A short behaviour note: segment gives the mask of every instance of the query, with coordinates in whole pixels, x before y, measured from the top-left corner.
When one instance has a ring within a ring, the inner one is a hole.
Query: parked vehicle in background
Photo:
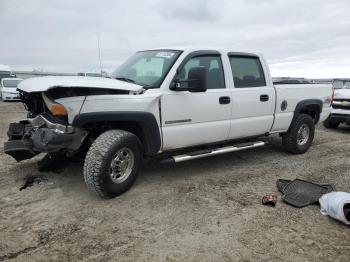
[[[28,111],[28,119],[15,123],[11,123],[8,131],[9,141],[4,143],[4,151],[19,161],[30,158],[41,152],[48,153],[52,156],[59,152],[71,156],[89,149],[85,161],[83,173],[87,187],[102,197],[114,197],[123,193],[131,187],[144,160],[157,160],[178,162],[225,153],[263,146],[267,143],[263,138],[269,135],[278,134],[282,137],[282,145],[286,151],[295,154],[306,153],[313,141],[316,123],[327,118],[331,110],[332,88],[331,84],[292,84],[274,85],[266,61],[258,54],[222,50],[187,48],[189,49],[160,49],[141,51],[133,55],[112,74],[111,78],[71,77],[44,77],[28,79],[19,84],[20,96]]]
[[[80,72],[76,75],[80,76],[95,77],[102,77],[102,74],[101,73],[91,72]]]
[[[102,73],[92,72],[80,72],[76,74],[79,76],[94,77],[103,77],[107,78],[109,77],[107,72],[106,71],[102,71]]]
[[[11,68],[9,66],[5,65],[0,65],[0,81],[3,78],[12,78],[16,77],[16,74],[12,72]]]
[[[332,83],[335,90],[336,89],[343,89],[350,88],[350,79],[348,78],[336,78],[338,79],[333,79]]]
[[[3,101],[9,101],[20,100],[19,93],[17,89],[18,84],[24,79],[16,78],[2,78],[0,81],[0,97],[1,97]]]
[[[350,125],[350,89],[346,89],[342,88],[344,89],[338,89],[334,90],[334,95],[332,103],[332,108],[330,116],[324,121],[324,126],[328,128],[336,128],[342,123],[346,123],[344,124]]]
[[[285,77],[282,77],[278,78],[274,78],[273,81],[274,84],[310,84],[313,83],[309,80],[304,78],[299,78]]]

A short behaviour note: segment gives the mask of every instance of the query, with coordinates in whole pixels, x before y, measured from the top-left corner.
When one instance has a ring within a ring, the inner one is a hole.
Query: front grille
[[[332,101],[341,102],[350,102],[350,97],[349,99],[345,98],[336,98]]]
[[[332,108],[337,109],[350,110],[350,104],[348,105],[334,104],[333,103]]]

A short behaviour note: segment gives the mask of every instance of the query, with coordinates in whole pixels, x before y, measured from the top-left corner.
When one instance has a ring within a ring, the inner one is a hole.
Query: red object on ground
[[[265,205],[270,205],[274,207],[275,205],[276,207],[277,199],[277,195],[271,194],[267,194],[269,195],[265,195],[262,200],[262,204]]]

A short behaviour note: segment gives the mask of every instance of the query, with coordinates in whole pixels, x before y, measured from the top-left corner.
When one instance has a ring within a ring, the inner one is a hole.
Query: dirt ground
[[[42,156],[19,163],[3,153],[3,143],[6,139],[7,124],[11,121],[21,119],[25,114],[20,103],[0,103],[0,261],[209,261],[349,261],[350,251],[350,232],[348,227],[321,214],[317,205],[297,209],[283,203],[277,190],[275,183],[278,178],[292,179],[299,178],[321,183],[333,183],[339,191],[350,191],[350,127],[342,126],[336,130],[326,130],[322,125],[318,125],[314,144],[309,152],[303,155],[291,155],[283,152],[279,137],[271,137],[269,146],[249,151],[239,152],[172,165],[159,165],[145,166],[132,189],[120,197],[110,200],[99,199],[85,188],[81,163],[63,164],[57,172],[38,173],[36,163]],[[277,193],[279,198],[276,208],[261,206],[261,197],[268,193]],[[47,179],[46,183],[38,184],[19,190],[28,176],[41,176]]]

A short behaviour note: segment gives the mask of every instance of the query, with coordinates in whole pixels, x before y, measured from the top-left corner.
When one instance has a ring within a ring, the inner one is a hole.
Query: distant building
[[[51,72],[47,72],[35,70],[31,71],[14,71],[14,72],[18,78],[26,79],[29,78],[33,77],[50,76],[88,76],[101,77],[101,73],[95,73],[91,72],[83,73],[65,73]],[[103,71],[102,73],[102,77],[108,77],[108,75],[107,73]]]
[[[78,76],[82,76],[95,77],[109,77],[107,72],[103,71],[101,72],[81,72],[77,73]]]
[[[66,73],[48,72],[39,71],[33,70],[35,71],[15,71],[17,77],[20,78],[25,79],[33,77],[48,76],[76,76],[77,74],[70,73]]]

